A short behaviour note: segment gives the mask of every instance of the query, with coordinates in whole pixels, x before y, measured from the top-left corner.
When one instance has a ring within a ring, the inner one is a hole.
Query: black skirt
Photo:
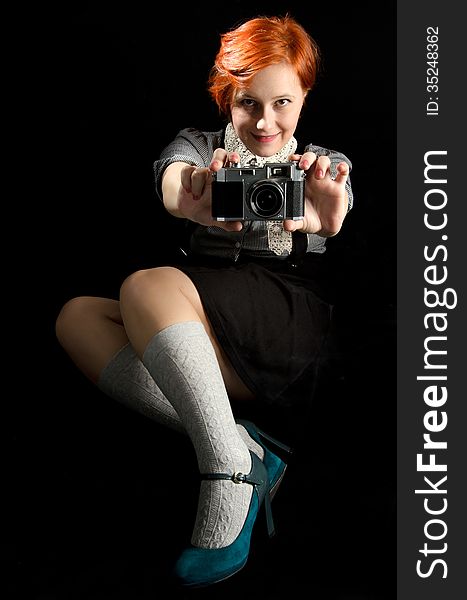
[[[219,342],[242,380],[258,400],[277,405],[289,406],[308,401],[311,397],[315,383],[321,354],[330,326],[332,306],[323,298],[322,277],[323,265],[322,256],[309,254],[298,263],[277,259],[243,259],[234,264],[214,259],[192,258],[185,263],[174,265],[190,277],[199,292],[204,308]]]

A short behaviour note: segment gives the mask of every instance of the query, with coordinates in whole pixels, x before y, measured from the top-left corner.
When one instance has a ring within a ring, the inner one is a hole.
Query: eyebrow
[[[236,99],[240,98],[244,98],[248,97],[252,99],[256,99],[254,94],[249,93],[246,91],[240,91]],[[286,97],[289,98],[295,99],[296,97],[292,94],[288,93],[284,93],[284,94],[279,95],[272,98],[272,100],[276,100],[281,99]]]

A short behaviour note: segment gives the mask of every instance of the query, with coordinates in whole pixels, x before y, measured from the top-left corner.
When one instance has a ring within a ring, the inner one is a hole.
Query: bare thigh
[[[66,303],[59,314],[56,324],[56,332],[58,340],[78,368],[92,381],[96,383],[102,370],[119,350],[128,343],[128,338],[124,329],[118,300],[96,297],[77,297]]]

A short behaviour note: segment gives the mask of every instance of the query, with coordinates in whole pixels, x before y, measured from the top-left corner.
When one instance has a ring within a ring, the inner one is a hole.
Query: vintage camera
[[[301,219],[304,215],[304,204],[305,174],[303,170],[298,168],[298,163],[296,161],[285,163],[270,163],[261,168],[252,164],[246,167],[234,166],[222,168],[218,171],[213,173],[212,192],[212,216],[216,221],[253,220],[251,221],[268,220]]]

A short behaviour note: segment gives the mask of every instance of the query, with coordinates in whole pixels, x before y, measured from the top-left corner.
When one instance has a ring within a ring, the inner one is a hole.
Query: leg
[[[71,300],[64,305],[57,319],[56,326],[56,334],[60,343],[78,368],[93,382],[97,383],[100,374],[114,355],[128,343],[128,338],[124,329],[118,301],[106,298],[92,297],[79,297]]]
[[[239,434],[232,414],[226,386],[235,382],[233,369],[226,361],[220,348],[212,334],[198,294],[190,279],[178,270],[170,268],[159,268],[136,273],[125,281],[121,290],[121,307],[124,324],[131,343],[158,385],[176,410],[193,443],[201,473],[250,473],[251,459],[248,449]],[[252,490],[249,485],[239,485],[232,480],[202,481],[197,517],[192,538],[193,545],[203,548],[222,548],[234,542],[242,528],[249,509]],[[242,386],[230,387],[230,393],[242,394]]]
[[[237,374],[219,343],[206,315],[197,290],[191,279],[179,270],[169,267],[162,267],[138,272],[130,276],[124,283],[121,290],[122,312],[126,328],[130,328],[132,332],[132,345],[140,357],[154,334],[173,324],[181,322],[198,321],[203,325],[213,345],[225,384],[230,397],[236,400],[252,399],[253,395]]]
[[[184,430],[174,409],[165,397],[135,353],[128,340],[120,314],[119,302],[111,299],[90,297],[79,297],[68,302],[61,311],[57,320],[56,328],[57,336],[61,344],[81,371],[106,394],[113,399],[163,425],[180,432]]]
[[[147,302],[146,312],[151,315],[152,301],[162,307],[162,312],[168,314],[160,323],[150,315],[152,328],[147,331],[137,320],[144,317],[129,315],[130,321],[138,331],[143,330],[138,337],[136,350],[140,356],[152,335],[156,330],[178,321],[176,316],[179,310],[182,317],[179,321],[199,320],[204,326],[212,342],[227,389],[232,398],[240,400],[253,398],[252,394],[239,377],[219,344],[205,313],[198,292],[189,278],[180,271],[172,268],[160,268],[135,273],[125,282],[121,292],[128,296],[134,296]],[[63,307],[57,319],[56,328],[57,338],[78,368],[96,384],[104,368],[120,349],[129,343],[123,323],[120,302],[111,299],[95,297],[79,297],[71,300]]]
[[[191,333],[188,337],[195,342],[191,365],[188,371],[191,377],[172,378],[170,369],[179,349],[185,358],[186,327],[173,337],[173,331],[179,324],[167,325],[163,332],[168,344],[157,333],[149,343],[145,353],[155,373],[164,373],[164,388],[170,392],[175,391],[177,396],[177,408],[182,417],[181,429],[186,428],[194,443],[201,471],[209,473],[240,471],[247,473],[252,460],[245,450],[248,446],[255,461],[261,460],[266,449],[252,439],[244,427],[235,425],[215,352],[206,331],[205,325],[201,321],[187,322]],[[91,298],[80,298],[67,303],[57,321],[57,337],[75,362],[91,380],[98,382],[111,363],[125,356],[114,371],[122,377],[130,363],[138,373],[149,374],[134,352],[122,323],[118,303],[111,300]],[[250,507],[251,490],[247,484],[239,485],[231,480],[203,482],[193,540],[199,547],[221,548],[233,542],[242,529],[247,513],[254,520],[255,516]],[[274,482],[284,472],[285,464],[268,451],[268,473],[274,475]],[[119,382],[137,398],[142,389],[139,375],[135,384],[128,386],[125,377]],[[145,380],[153,387],[143,386],[146,397],[151,397],[151,389],[160,391],[152,377]],[[200,568],[188,567],[188,578],[192,572],[197,579],[205,570],[204,561]],[[225,573],[225,554],[216,575],[211,575],[211,583]],[[236,564],[226,564],[231,574],[243,566],[246,555]],[[187,565],[193,565],[191,558],[184,555],[180,574],[185,573]],[[180,396],[179,383],[186,387],[187,379],[191,379],[188,388],[188,397]],[[236,547],[248,552],[244,535]],[[166,318],[162,312],[157,318],[166,326]],[[138,313],[138,305],[130,305],[130,312]],[[175,412],[161,392],[162,401]],[[264,488],[269,478],[260,477]],[[252,481],[257,481],[258,466],[254,473]],[[201,381],[194,381],[196,375],[201,372]],[[199,415],[205,432],[199,429]],[[164,291],[172,293],[173,289],[168,285]],[[191,406],[191,395],[195,397],[195,406]],[[188,343],[188,351],[193,350],[193,344]],[[141,281],[139,277],[138,288],[141,293]],[[175,305],[180,300],[174,294]],[[201,382],[201,390],[194,389]],[[189,308],[187,315],[193,317]],[[190,366],[188,359],[184,364]]]
[[[186,433],[178,416],[130,345],[122,321],[119,302],[115,300],[95,297],[79,297],[71,300],[63,307],[57,319],[56,332],[60,343],[81,371],[107,395],[113,399],[159,423],[181,433]],[[244,427],[238,424],[238,431],[250,449],[262,459],[264,454],[262,449],[248,434]]]

